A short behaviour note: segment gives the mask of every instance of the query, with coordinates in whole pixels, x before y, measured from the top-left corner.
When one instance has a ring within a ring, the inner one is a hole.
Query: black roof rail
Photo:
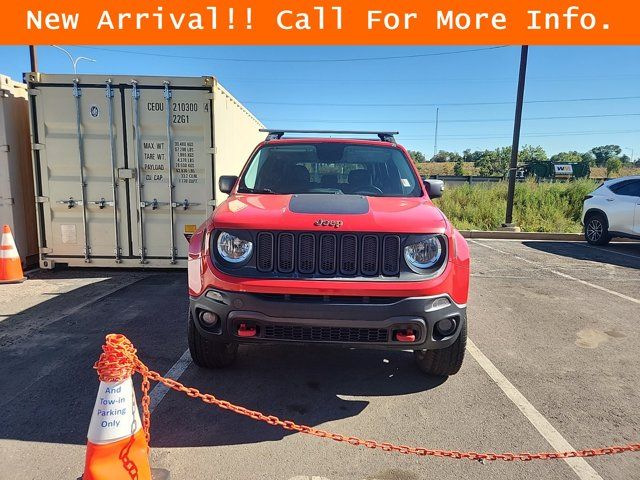
[[[386,142],[396,143],[394,135],[400,134],[399,132],[385,131],[359,131],[337,130],[307,130],[273,129],[261,129],[258,131],[267,133],[266,141],[281,139],[286,133],[305,134],[336,134],[359,135],[377,135],[380,140]]]

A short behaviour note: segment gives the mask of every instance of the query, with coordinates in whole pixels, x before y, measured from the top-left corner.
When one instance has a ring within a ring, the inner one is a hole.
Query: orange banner
[[[3,5],[0,26],[5,44],[71,44],[183,45],[192,44],[269,45],[392,45],[515,44],[616,45],[640,43],[640,3],[630,1],[568,0],[441,0],[419,1],[397,0],[393,2],[374,0],[327,1],[315,0],[249,0],[129,1],[119,0],[85,2],[31,0],[7,2]]]

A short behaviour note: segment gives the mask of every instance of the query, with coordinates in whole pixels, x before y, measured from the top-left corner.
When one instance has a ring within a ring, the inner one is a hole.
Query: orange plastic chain
[[[159,382],[172,389],[186,394],[191,397],[247,417],[289,430],[359,446],[391,452],[419,455],[483,461],[524,461],[598,456],[640,451],[640,443],[631,443],[626,445],[573,451],[529,453],[492,453],[464,452],[452,450],[430,449],[361,439],[354,436],[346,436],[325,431],[272,416],[221,400],[210,394],[203,394],[198,389],[187,387],[175,380],[162,377],[159,373],[149,370],[147,366],[140,361],[132,344],[124,335],[112,334],[106,336],[103,352],[94,366],[101,381],[120,381],[130,376],[134,371],[143,375],[142,390],[143,427],[148,441],[150,424],[149,399],[150,380]]]

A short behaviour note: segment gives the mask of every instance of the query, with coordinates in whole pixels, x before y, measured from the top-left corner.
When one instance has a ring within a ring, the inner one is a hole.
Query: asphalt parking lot
[[[325,348],[280,347],[242,348],[237,365],[225,371],[206,371],[191,364],[186,351],[186,273],[74,270],[35,273],[25,285],[0,286],[0,382],[2,386],[0,434],[1,479],[75,479],[82,474],[87,429],[99,381],[92,367],[106,333],[122,332],[134,342],[143,361],[153,370],[171,374],[185,384],[246,407],[338,433],[415,446],[471,451],[551,451],[564,447],[581,449],[640,441],[640,321],[640,243],[621,243],[598,249],[582,243],[485,240],[470,240],[473,266],[469,318],[470,345],[461,373],[447,379],[425,377],[414,365],[411,353]],[[152,392],[152,467],[169,471],[172,479],[366,479],[389,480],[445,479],[640,479],[640,452],[587,459],[481,463],[473,461],[410,456],[369,450],[282,430],[207,405],[183,395],[158,388]]]

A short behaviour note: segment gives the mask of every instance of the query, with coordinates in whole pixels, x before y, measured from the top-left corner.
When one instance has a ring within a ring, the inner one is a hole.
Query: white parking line
[[[553,269],[537,262],[527,259],[516,254],[504,251],[499,249],[479,242],[474,240],[468,240],[472,243],[505,255],[510,255],[526,263],[528,263],[537,267],[548,271],[563,278],[577,282],[590,287],[610,294],[637,304],[640,304],[640,300],[606,288],[577,278],[559,271]]]
[[[556,451],[568,451],[575,450],[563,436],[535,408],[478,348],[472,340],[468,338],[467,350],[476,361],[505,394],[519,409],[538,431]],[[604,480],[583,458],[566,458],[565,461],[581,480]],[[189,350],[186,350],[173,366],[168,370],[164,377],[178,380],[192,362]],[[170,389],[159,382],[150,393],[150,412],[153,412]]]
[[[192,361],[188,348],[173,366],[167,372],[164,376],[165,378],[169,378],[177,381],[191,363]],[[169,390],[170,388],[159,382],[151,391],[149,395],[150,397],[150,412],[153,412],[158,405],[162,400]]]
[[[467,350],[489,376],[505,394],[518,408],[535,428],[556,451],[571,451],[575,450],[571,445],[531,403],[517,389],[478,348],[470,338],[467,342]],[[568,458],[564,460],[581,480],[602,480],[601,476],[586,462],[584,458]]]

